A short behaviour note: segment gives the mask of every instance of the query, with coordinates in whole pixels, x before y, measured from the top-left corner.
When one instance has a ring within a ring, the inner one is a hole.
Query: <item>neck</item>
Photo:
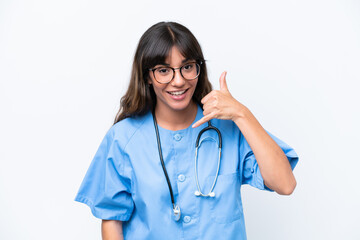
[[[163,107],[159,107],[158,104],[155,108],[155,112],[156,118],[158,125],[162,127],[163,128],[174,131],[185,129],[189,127],[192,124],[196,117],[197,111],[197,105],[196,103],[192,101],[187,108],[182,110],[176,111],[175,110]]]

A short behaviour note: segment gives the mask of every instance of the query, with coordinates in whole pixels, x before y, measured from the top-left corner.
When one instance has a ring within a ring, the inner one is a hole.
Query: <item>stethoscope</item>
[[[195,154],[195,177],[196,181],[197,189],[194,194],[198,197],[215,197],[214,188],[218,177],[220,166],[221,159],[222,139],[219,129],[212,125],[210,121],[208,121],[208,126],[201,130],[197,136]],[[201,135],[208,130],[215,130],[217,133],[219,142],[218,147],[219,151],[219,155],[216,173],[213,183],[210,190],[206,195],[201,190],[200,184],[199,184],[197,167],[198,159],[198,149],[204,139],[200,142]],[[171,183],[167,172],[163,158],[158,126],[155,115],[155,113],[153,110],[153,119],[157,140],[159,156],[164,174],[167,182],[171,198],[173,209],[174,219],[178,222],[181,216],[181,211],[179,205],[175,203],[174,196],[172,189]]]

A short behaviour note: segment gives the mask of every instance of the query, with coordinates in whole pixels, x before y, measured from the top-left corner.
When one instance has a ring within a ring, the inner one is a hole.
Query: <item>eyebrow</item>
[[[191,60],[192,59],[187,59],[189,58],[185,59],[181,62],[184,63]]]
[[[187,58],[183,60],[182,59],[182,64],[183,64],[193,59],[189,59]],[[161,63],[156,65],[157,67],[157,65],[170,66],[170,64],[165,63]]]

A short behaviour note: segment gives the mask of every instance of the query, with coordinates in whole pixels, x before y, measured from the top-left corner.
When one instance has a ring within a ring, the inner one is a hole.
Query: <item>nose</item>
[[[176,69],[174,72],[174,77],[171,82],[171,85],[175,87],[181,87],[185,85],[186,81],[182,76],[180,72],[180,69]]]

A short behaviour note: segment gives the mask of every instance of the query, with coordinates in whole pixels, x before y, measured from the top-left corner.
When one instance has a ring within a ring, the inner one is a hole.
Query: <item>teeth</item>
[[[183,91],[173,92],[168,92],[172,95],[176,95],[174,96],[179,95],[180,95],[184,93],[185,91],[184,89]]]

